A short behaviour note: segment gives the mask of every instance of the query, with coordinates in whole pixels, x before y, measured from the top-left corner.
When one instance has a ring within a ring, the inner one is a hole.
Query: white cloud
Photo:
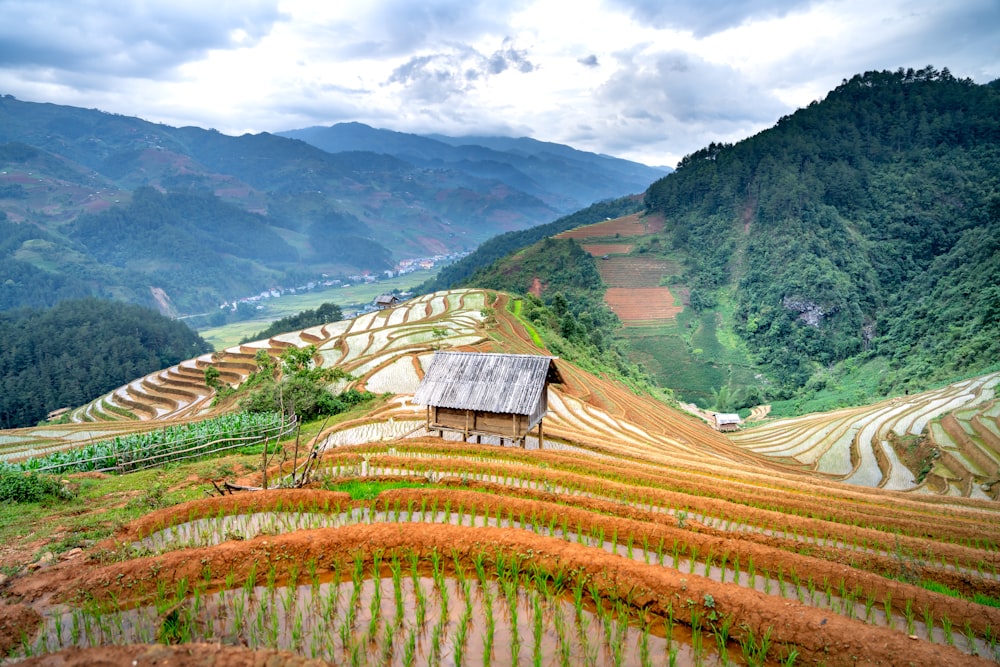
[[[569,11],[562,0],[430,0],[372,0],[362,3],[309,0],[223,0],[210,4],[187,1],[0,0],[0,91],[25,99],[95,107],[177,125],[198,125],[232,133],[268,131],[354,120],[403,131],[520,134],[656,164],[669,164],[712,141],[734,141],[765,128],[860,71],[934,65],[983,83],[1000,76],[1000,4],[993,0],[888,0],[880,4],[864,0],[735,0],[721,5],[691,0],[578,0]]]

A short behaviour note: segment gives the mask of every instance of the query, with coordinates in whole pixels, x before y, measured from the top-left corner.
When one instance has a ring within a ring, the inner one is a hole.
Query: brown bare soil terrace
[[[1000,660],[1000,511],[988,492],[961,494],[962,489],[985,486],[998,432],[994,375],[876,406],[790,420],[773,420],[727,437],[694,417],[560,359],[564,384],[551,387],[544,442],[529,437],[523,449],[489,437],[481,444],[426,433],[423,408],[410,401],[435,348],[544,354],[508,309],[505,295],[468,290],[428,295],[388,310],[263,341],[217,355],[235,368],[256,350],[315,344],[318,364],[339,366],[356,376],[355,384],[390,395],[377,409],[319,432],[309,444],[319,457],[307,488],[245,492],[196,500],[148,512],[74,558],[24,567],[0,586],[0,651],[28,665],[136,664],[209,665],[635,664],[980,665]],[[71,447],[89,440],[80,433],[112,433],[199,418],[211,393],[160,375],[145,397],[128,389],[108,394],[106,405],[127,397],[146,418],[26,429],[2,433],[3,453]],[[895,459],[873,453],[894,432],[942,437],[939,476],[966,474],[942,490],[928,483],[893,484]],[[287,478],[292,464],[266,471],[273,484]],[[262,471],[253,470],[233,482],[258,486]],[[835,470],[825,457],[843,456],[849,466]],[[486,306],[496,309],[496,324],[482,322]],[[158,413],[166,395],[176,401],[168,412]],[[936,419],[947,405],[955,418]],[[96,420],[104,411],[76,412]]]
[[[661,322],[671,320],[683,310],[683,306],[674,304],[674,298],[669,289],[665,287],[610,287],[605,294],[605,300],[614,313],[621,319],[624,326],[635,326],[641,323]]]
[[[646,255],[634,255],[625,257],[615,256],[599,262],[597,266],[603,280],[609,287],[660,287],[662,276],[678,273],[680,269],[675,263],[663,258],[653,257]]]
[[[585,244],[581,246],[589,254],[596,257],[600,257],[605,255],[624,254],[628,254],[632,250],[634,246],[630,244],[610,243],[602,243],[600,244]]]
[[[663,229],[663,218],[658,215],[646,215],[638,213],[577,228],[560,233],[555,238],[571,238],[575,239],[640,236],[655,233]]]
[[[631,254],[636,246],[631,243],[608,242],[608,239],[641,237],[662,230],[664,222],[662,217],[636,214],[578,228],[559,234],[560,238],[573,238],[584,242],[582,247],[593,256],[602,258],[596,263],[603,282],[608,286],[604,300],[626,327],[662,325],[673,321],[683,308],[667,287],[661,285],[662,276],[679,273],[680,267],[671,260],[651,254]]]

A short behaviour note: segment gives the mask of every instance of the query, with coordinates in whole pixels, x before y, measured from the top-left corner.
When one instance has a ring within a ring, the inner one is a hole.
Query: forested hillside
[[[598,267],[669,265],[658,282],[682,297],[686,307],[673,323],[619,329],[626,349],[664,385],[705,407],[731,411],[765,400],[795,399],[796,404],[821,394],[826,408],[920,387],[991,368],[1000,360],[1000,85],[980,86],[929,67],[919,71],[871,72],[846,81],[823,100],[780,120],[775,127],[734,145],[715,144],[684,158],[676,171],[653,184],[645,195],[646,216],[665,220],[663,231],[625,239],[595,237],[590,248],[605,259]],[[442,272],[433,287],[461,284],[527,292],[537,278],[549,306],[556,291],[572,299],[571,312],[595,313],[598,290],[567,290],[554,263],[524,261],[540,247],[518,252],[539,231],[554,235],[575,225],[553,225],[495,238],[469,259],[493,267],[470,278],[467,271]],[[601,217],[562,221],[592,224]],[[579,262],[593,266],[593,259],[581,253]]]
[[[392,269],[397,261],[465,253],[496,234],[543,224],[603,198],[642,192],[663,170],[552,144],[528,143],[544,155],[524,155],[524,141],[506,146],[452,146],[434,139],[367,128],[376,137],[392,136],[405,146],[431,144],[446,157],[425,159],[404,150],[414,161],[378,152],[380,145],[366,135],[349,145],[329,145],[327,151],[296,139],[264,133],[236,137],[197,127],[176,128],[92,109],[27,102],[5,95],[0,96],[0,243],[0,309],[49,306],[65,298],[93,295],[159,307],[168,314],[195,314],[274,286],[297,287],[325,276],[342,277]]]
[[[1000,89],[995,82],[985,87],[929,67],[917,71],[871,72],[846,80],[823,100],[780,120],[774,128],[734,145],[712,145],[684,158],[676,172],[650,186],[646,196],[647,209],[665,214],[668,246],[687,254],[685,281],[692,288],[691,305],[710,309],[724,296],[735,303],[734,328],[772,379],[771,393],[783,397],[808,382],[816,389],[831,381],[830,366],[849,359],[885,358],[892,364],[879,385],[881,391],[982,369],[1000,359]]]
[[[89,298],[64,301],[50,309],[23,309],[0,313],[0,429],[32,425],[45,418],[49,412],[64,407],[75,407],[103,393],[150,373],[211,350],[210,346],[184,324],[139,306]]]

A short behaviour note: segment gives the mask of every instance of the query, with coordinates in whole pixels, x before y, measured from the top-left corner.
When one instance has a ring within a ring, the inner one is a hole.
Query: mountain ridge
[[[546,223],[593,201],[642,191],[660,172],[641,166],[650,179],[625,183],[606,165],[619,163],[595,156],[584,180],[564,159],[556,169],[537,168],[529,175],[501,161],[415,164],[360,144],[334,154],[300,140],[267,133],[232,136],[193,126],[177,128],[98,110],[23,101],[0,95],[0,224],[22,243],[3,247],[0,271],[14,278],[0,285],[0,308],[54,305],[68,288],[75,296],[91,294],[157,307],[156,290],[163,290],[181,313],[203,312],[241,295],[254,294],[277,284],[296,285],[327,275],[342,276],[392,269],[396,260],[464,253],[496,234]],[[201,208],[214,212],[192,236],[198,243],[177,243],[171,255],[147,240],[138,245],[139,230],[163,228],[176,238],[180,226],[163,224],[182,197],[201,199]],[[127,232],[115,239],[117,256],[145,256],[148,262],[108,262],[95,256],[95,250],[108,251],[108,238],[94,232],[115,225]],[[276,252],[269,258],[247,252],[247,242],[269,237]],[[138,197],[144,187],[158,190],[165,198]],[[54,290],[33,289],[34,282],[66,285]],[[451,154],[456,149],[431,139],[422,139]],[[212,277],[220,272],[227,277],[221,284]]]
[[[357,150],[361,148],[387,154],[427,167],[446,167],[462,169],[484,178],[503,176],[510,182],[515,182],[527,192],[554,206],[571,207],[566,213],[581,209],[594,201],[621,196],[623,192],[651,178],[655,179],[663,175],[666,170],[639,164],[604,155],[585,152],[563,145],[522,137],[514,138],[477,135],[455,137],[439,134],[420,135],[376,128],[356,121],[277,132],[277,135],[303,140],[329,152]],[[541,187],[542,182],[551,182],[550,175],[555,169],[570,176],[557,183],[562,186],[550,192]],[[594,200],[582,201],[578,195],[583,183],[603,195]],[[594,165],[603,165],[604,173],[596,172]]]

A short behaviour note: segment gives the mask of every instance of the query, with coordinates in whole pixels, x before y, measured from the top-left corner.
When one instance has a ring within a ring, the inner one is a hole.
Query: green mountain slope
[[[50,305],[67,296],[94,294],[155,306],[169,301],[178,314],[200,313],[236,297],[249,296],[274,285],[297,286],[326,275],[343,276],[392,268],[396,260],[469,251],[493,235],[543,224],[594,200],[641,191],[661,172],[645,168],[648,178],[623,186],[621,161],[593,155],[586,182],[572,184],[575,200],[563,195],[564,183],[581,178],[569,169],[550,169],[543,178],[528,178],[515,168],[466,168],[467,161],[422,164],[356,147],[331,153],[302,141],[265,133],[235,137],[196,127],[177,128],[96,110],[21,101],[0,95],[0,219],[22,243],[3,243],[0,261],[5,279],[0,287],[0,308]],[[449,153],[461,152],[447,144],[426,139]],[[573,155],[588,155],[563,147]]]
[[[647,208],[666,215],[666,240],[689,255],[685,280],[711,303],[719,292],[732,290],[736,308],[732,325],[776,384],[775,395],[787,395],[833,364],[855,357],[881,356],[892,361],[893,371],[881,382],[884,389],[980,369],[994,361],[1000,352],[1000,335],[996,241],[1000,236],[1000,93],[995,86],[980,86],[929,67],[921,71],[871,72],[846,81],[823,100],[782,119],[774,128],[735,145],[713,145],[685,158],[675,173],[655,183],[647,193]]]
[[[505,233],[492,238],[482,244],[473,252],[456,262],[443,268],[437,276],[418,287],[416,291],[424,293],[446,289],[459,285],[465,285],[467,280],[478,270],[486,268],[510,254],[527,247],[541,240],[572,228],[639,211],[643,207],[638,197],[624,197],[618,199],[597,203],[570,215],[562,217],[550,223],[523,230]],[[507,288],[523,294],[532,280],[529,275],[527,283],[520,285],[508,285]]]
[[[989,369],[1000,361],[1000,85],[981,86],[929,67],[919,71],[871,72],[846,81],[823,100],[780,120],[775,127],[734,145],[712,145],[684,158],[676,171],[653,184],[645,195],[646,214],[665,217],[663,232],[629,240],[631,256],[659,257],[684,267],[660,281],[683,296],[685,308],[673,324],[623,330],[634,358],[663,384],[706,407],[734,409],[763,400],[796,399],[780,409],[829,408]],[[515,255],[496,262],[490,274],[465,281],[523,292],[533,278],[548,281],[545,264],[531,266],[528,276]]]
[[[186,326],[149,309],[133,305],[90,298],[64,301],[50,309],[22,309],[0,313],[0,421],[0,429],[34,425],[53,410],[80,405],[94,397],[153,372],[208,351],[210,346]]]

